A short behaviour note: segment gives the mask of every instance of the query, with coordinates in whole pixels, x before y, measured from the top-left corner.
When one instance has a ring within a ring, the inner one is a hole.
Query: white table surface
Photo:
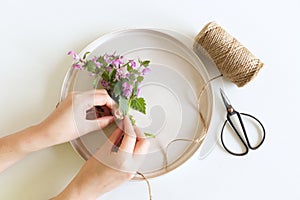
[[[176,170],[164,176],[151,180],[154,200],[169,199],[285,199],[300,199],[300,158],[299,154],[300,134],[299,130],[300,74],[299,59],[300,31],[299,25],[300,11],[300,2],[295,0],[277,1],[207,1],[187,0],[183,1],[161,0],[144,1],[136,0],[118,1],[114,0],[90,1],[43,1],[33,0],[21,1],[11,0],[1,2],[0,11],[0,27],[1,31],[0,44],[0,89],[1,93],[0,104],[0,136],[4,136],[41,121],[53,110],[59,98],[62,81],[71,61],[66,52],[71,49],[79,51],[96,38],[108,32],[125,28],[158,28],[171,29],[193,37],[198,33],[207,22],[215,20],[229,32],[237,38],[266,64],[254,80],[243,88],[238,88],[230,83],[225,83],[225,89],[238,110],[251,113],[263,120],[267,133],[266,141],[259,150],[250,152],[246,157],[234,157],[224,152],[218,145],[206,159],[200,160],[195,156]],[[83,162],[69,144],[63,144],[32,154],[0,175],[0,200],[35,200],[48,199],[62,190],[82,166]],[[129,182],[100,198],[105,200],[128,199],[135,200],[148,199],[145,182]]]

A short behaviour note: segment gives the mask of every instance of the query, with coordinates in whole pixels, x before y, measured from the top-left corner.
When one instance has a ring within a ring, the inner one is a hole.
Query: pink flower
[[[97,57],[94,57],[92,60],[98,69],[99,68],[103,65],[101,63],[97,61]]]
[[[137,67],[136,66],[136,62],[133,60],[129,60],[130,66],[133,68]]]
[[[119,80],[121,78],[126,78],[127,76],[127,69],[124,67],[120,68],[117,68],[116,71],[117,71],[116,74],[116,79]]]
[[[127,82],[125,82],[122,84],[123,90],[123,94],[122,92],[123,96],[125,96],[127,99],[130,98],[133,88],[134,87]]]
[[[71,66],[75,69],[79,69],[82,70],[83,69],[81,65],[77,63],[78,64],[74,64]]]
[[[113,69],[109,66],[104,69],[109,73],[111,73],[109,72]]]
[[[122,64],[123,64],[123,61],[122,60],[117,58],[116,60],[115,58],[112,62],[112,64],[116,67],[117,67]]]
[[[72,55],[74,60],[79,60],[80,58],[76,52],[71,50],[66,54],[68,55]]]
[[[141,88],[138,88],[137,91],[136,96],[139,96],[141,91]]]
[[[145,75],[151,71],[151,69],[149,68],[144,68],[141,73],[143,74],[141,75]]]
[[[111,64],[114,58],[114,55],[105,54],[103,57],[105,61],[108,65]]]
[[[109,84],[109,83],[104,80],[101,80],[101,84],[104,88],[108,88]]]

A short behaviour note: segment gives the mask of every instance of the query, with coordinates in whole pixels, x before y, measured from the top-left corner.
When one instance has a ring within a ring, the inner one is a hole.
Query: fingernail
[[[120,109],[116,109],[115,111],[114,109],[114,116],[118,119],[120,120],[124,118],[122,113]]]

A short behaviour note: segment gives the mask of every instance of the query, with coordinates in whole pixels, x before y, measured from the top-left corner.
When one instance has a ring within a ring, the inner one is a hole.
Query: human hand
[[[142,135],[137,127],[133,127],[128,117],[126,115],[120,128],[117,128],[111,135],[105,144],[92,156],[88,160],[77,175],[62,193],[53,200],[68,199],[78,199],[93,200],[105,193],[115,188],[133,178],[146,155],[150,144],[146,138]],[[119,143],[119,147],[115,146]]]
[[[55,109],[51,115],[38,125],[32,126],[20,131],[2,138],[0,138],[0,172],[7,168],[30,153],[53,145],[69,141],[89,132],[99,129],[101,129],[114,120],[113,116],[104,116],[99,118],[95,113],[91,112],[94,106],[102,106],[106,107],[107,114],[114,106],[115,102],[111,99],[106,90],[96,90],[84,92],[73,92],[68,95],[66,99],[61,102],[57,109]]]
[[[132,126],[131,122],[128,116],[126,115],[121,123],[118,124],[118,128],[114,131],[106,142],[93,156],[95,158],[100,162],[118,171],[121,171],[130,174],[135,174],[138,169],[143,161],[148,150],[149,145],[149,141],[140,131],[136,126]]]
[[[69,93],[67,97],[63,100],[50,116],[37,126],[41,131],[46,140],[44,146],[45,147],[69,141],[77,138],[78,137],[95,130],[102,129],[114,120],[113,116],[109,115],[100,117],[96,116],[92,116],[94,112],[91,110],[95,108],[94,106],[102,106],[107,109],[107,108],[112,109],[115,105],[115,103],[108,94],[106,90],[102,89],[98,90],[94,90],[83,92],[73,92]]]

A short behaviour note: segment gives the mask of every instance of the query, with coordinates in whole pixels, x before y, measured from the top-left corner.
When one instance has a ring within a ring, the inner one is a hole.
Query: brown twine
[[[194,49],[198,50],[202,47],[209,55],[219,70],[223,75],[234,83],[239,87],[241,87],[252,80],[258,73],[261,68],[263,67],[263,63],[257,58],[244,46],[228,33],[224,29],[214,22],[210,22],[205,26],[195,38]]]
[[[149,200],[152,200],[152,193],[150,181],[148,179],[143,173],[137,171],[138,176],[139,175],[146,181],[148,190]]]
[[[177,138],[171,141],[167,144],[166,150],[164,150],[163,146],[158,142],[160,141],[155,140],[158,144],[163,155],[164,161],[164,168],[167,172],[168,168],[168,149],[171,144],[175,142],[182,141],[201,144],[203,141],[207,133],[208,129],[208,125],[204,118],[202,113],[200,109],[199,112],[200,118],[204,128],[202,133],[199,138],[191,139],[181,138]],[[201,98],[203,94],[206,90],[210,82],[211,82],[223,76],[221,75],[220,75],[210,79],[206,84],[204,84],[199,93],[198,98],[198,103],[200,103]],[[137,171],[136,173],[142,177],[146,182],[147,184],[149,200],[152,200],[152,191],[150,182],[148,178],[142,173]]]
[[[163,152],[165,161],[165,170],[167,170],[168,166],[168,161],[167,154],[169,146],[173,143],[176,142],[180,141],[185,142],[189,142],[194,143],[201,144],[205,138],[207,134],[208,128],[208,124],[205,119],[200,109],[201,108],[199,105],[199,115],[203,126],[203,130],[201,134],[200,133],[200,137],[192,139],[182,138],[177,138],[171,141],[167,144],[166,151],[165,150],[164,152],[162,147],[161,149]],[[200,101],[203,94],[207,89],[207,88],[211,82],[223,76],[221,75],[214,77],[209,80],[208,80],[206,84],[204,84],[199,93],[198,98],[198,102],[200,105]]]

